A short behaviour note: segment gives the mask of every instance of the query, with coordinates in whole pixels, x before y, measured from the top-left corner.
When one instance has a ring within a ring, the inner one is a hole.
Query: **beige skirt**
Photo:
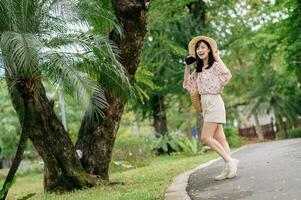
[[[201,98],[202,108],[203,112],[204,122],[226,123],[226,116],[224,103],[222,98],[220,94],[201,94]]]

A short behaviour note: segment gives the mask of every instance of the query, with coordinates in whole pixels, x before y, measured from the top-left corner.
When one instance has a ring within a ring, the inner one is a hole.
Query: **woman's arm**
[[[190,71],[192,65],[185,65],[184,79],[183,84],[183,88],[185,88],[189,93],[193,93],[197,91],[198,91],[197,84],[197,75],[196,71],[193,71],[191,74]]]
[[[190,78],[190,73],[191,67],[194,65],[192,64],[189,65],[185,64],[184,76],[183,83],[183,88],[187,88],[187,84],[189,80],[191,77]]]
[[[185,60],[185,66],[184,75],[183,84],[183,88],[186,88],[187,84],[187,81],[191,78],[190,76],[190,72],[191,66],[195,63],[196,59],[193,57],[189,55],[188,55]]]
[[[183,85],[186,83],[189,77],[190,73],[190,66],[189,65],[185,65],[184,75],[184,79],[182,80],[184,80]]]
[[[224,73],[229,73],[230,71],[223,62],[219,55],[220,52],[218,51],[214,53],[214,57],[217,62],[218,62],[220,67],[221,67],[221,72]]]
[[[232,75],[230,71],[223,62],[219,55],[219,51],[217,51],[214,55],[215,60],[218,62],[218,70],[217,68],[219,76],[219,77],[221,81],[221,86],[223,86],[227,84],[230,80],[232,77]]]

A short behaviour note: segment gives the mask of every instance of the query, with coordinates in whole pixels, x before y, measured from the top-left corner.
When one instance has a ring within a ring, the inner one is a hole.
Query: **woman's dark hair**
[[[210,44],[206,41],[205,40],[201,40],[197,42],[195,46],[196,63],[196,72],[202,72],[202,69],[204,65],[203,62],[198,56],[196,51],[198,46],[199,46],[201,42],[203,42],[207,45],[210,50],[209,54],[208,55],[208,67],[206,69],[210,68],[213,64],[215,60],[214,58]]]

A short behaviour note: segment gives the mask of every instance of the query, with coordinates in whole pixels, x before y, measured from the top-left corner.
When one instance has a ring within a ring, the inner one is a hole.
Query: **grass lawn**
[[[46,194],[43,191],[43,174],[34,174],[17,178],[15,183],[8,194],[8,200],[22,199],[39,200],[116,200],[143,200],[164,199],[164,195],[165,191],[175,177],[183,172],[194,168],[201,164],[219,156],[215,152],[210,152],[202,155],[191,157],[186,157],[182,155],[170,156],[163,156],[157,157],[153,160],[151,165],[122,172],[115,172],[110,175],[110,180],[114,182],[121,182],[124,184],[117,184],[109,186],[99,186],[81,191],[77,191],[63,194],[62,195]]]

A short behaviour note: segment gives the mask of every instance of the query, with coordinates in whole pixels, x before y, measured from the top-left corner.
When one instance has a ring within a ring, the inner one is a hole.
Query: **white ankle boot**
[[[227,178],[233,178],[237,175],[237,171],[239,163],[239,160],[237,159],[232,159],[228,164],[229,170],[229,174],[228,172]]]
[[[217,181],[226,179],[229,173],[229,168],[227,164],[226,164],[223,169],[223,170],[220,175],[215,176],[215,180],[217,180]]]

